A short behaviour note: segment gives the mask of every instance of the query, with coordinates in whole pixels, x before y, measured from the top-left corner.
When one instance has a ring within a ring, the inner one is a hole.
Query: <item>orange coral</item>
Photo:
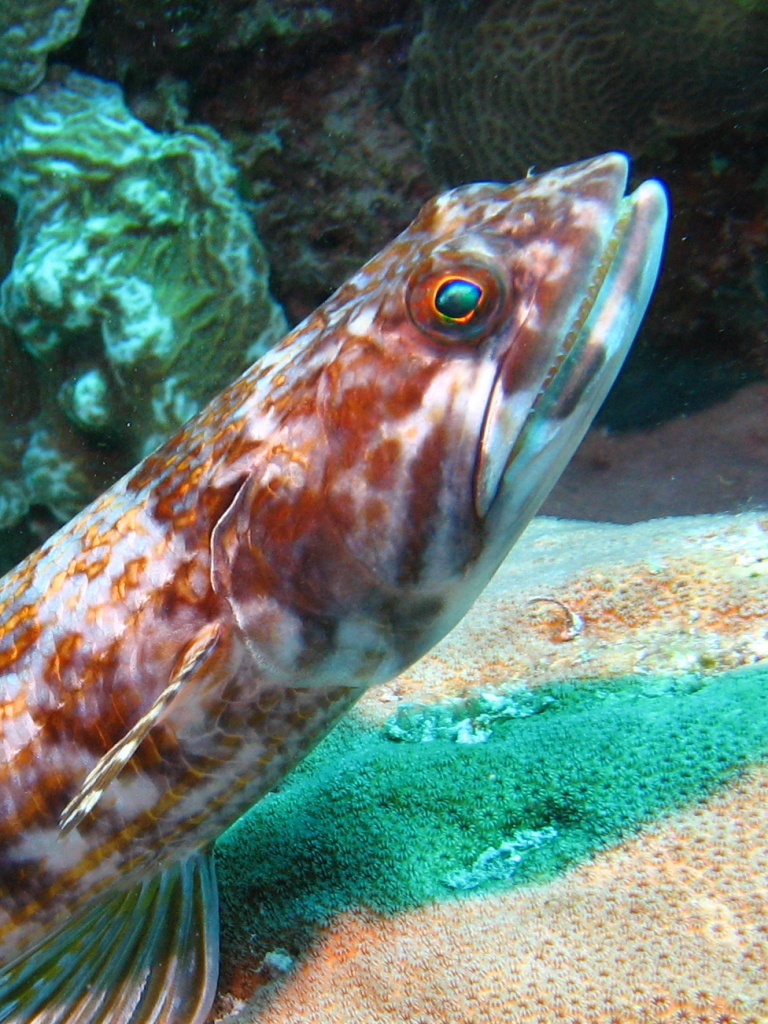
[[[315,946],[285,979],[263,986],[236,1019],[243,1024],[400,1024],[404,1021],[456,1024],[683,1024],[757,1024],[768,1019],[768,925],[765,920],[768,897],[768,769],[755,769],[724,793],[659,825],[549,884],[477,899],[435,905],[390,919],[368,912],[344,916],[321,934]]]
[[[392,712],[400,700],[434,701],[465,694],[477,687],[496,689],[510,683],[536,685],[554,680],[609,677],[630,673],[716,672],[768,658],[768,535],[764,513],[734,516],[683,517],[626,525],[539,520],[531,526],[465,620],[410,671],[364,698],[361,708],[375,719]],[[583,624],[576,630],[568,620],[569,613],[576,613]],[[543,595],[555,601],[539,601]]]

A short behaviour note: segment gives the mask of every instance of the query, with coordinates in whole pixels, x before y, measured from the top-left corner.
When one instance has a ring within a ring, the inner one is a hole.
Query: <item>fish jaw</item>
[[[563,170],[585,176],[598,172],[604,182],[603,204],[592,211],[597,250],[586,250],[584,259],[571,265],[569,290],[583,297],[571,306],[571,317],[550,317],[548,336],[538,335],[539,358],[535,368],[526,365],[519,352],[525,348],[525,324],[500,362],[478,448],[474,495],[476,512],[489,528],[500,535],[507,550],[543,500],[579,444],[621,368],[649,302],[660,268],[668,214],[666,191],[658,181],[648,180],[629,196],[623,195],[628,173],[628,160],[621,154],[609,154]]]

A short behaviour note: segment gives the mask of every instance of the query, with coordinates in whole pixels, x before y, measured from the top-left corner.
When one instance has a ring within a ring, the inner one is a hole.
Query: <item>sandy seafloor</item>
[[[670,419],[649,430],[612,433],[598,428],[590,431],[543,507],[545,513],[561,517],[625,523],[664,516],[721,512],[768,506],[768,383],[757,382],[741,388],[725,400],[700,411]]]

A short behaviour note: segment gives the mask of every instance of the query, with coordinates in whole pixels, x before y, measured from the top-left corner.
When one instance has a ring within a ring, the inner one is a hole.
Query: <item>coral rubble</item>
[[[18,359],[27,358],[36,408],[3,421],[3,459],[13,462],[15,490],[0,506],[0,526],[10,525],[31,503],[48,507],[60,520],[71,516],[116,476],[146,454],[282,335],[286,324],[281,310],[268,294],[266,258],[235,189],[235,174],[225,146],[211,129],[197,128],[163,135],[150,130],[128,112],[117,86],[58,68],[35,92],[11,101],[0,120],[0,191],[15,200],[18,244],[9,273],[0,287],[0,317],[6,345],[19,345]],[[11,373],[2,381],[4,404],[20,382]]]
[[[75,36],[90,0],[3,0],[0,10],[0,89],[22,92],[35,87],[44,76],[46,58],[49,52],[57,48]]]
[[[543,169],[609,149],[628,149],[633,155],[658,138],[718,124],[729,116],[767,103],[762,73],[768,41],[768,22],[763,2],[742,4],[729,0],[686,0],[677,4],[661,0],[609,0],[577,6],[560,0],[466,0],[426,0],[424,28],[413,44],[402,108],[433,169],[450,183],[477,180],[513,180],[533,165]]]

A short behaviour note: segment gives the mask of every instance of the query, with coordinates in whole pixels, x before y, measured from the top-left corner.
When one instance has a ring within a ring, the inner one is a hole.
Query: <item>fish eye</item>
[[[438,313],[446,318],[455,322],[468,322],[475,313],[482,299],[483,292],[481,287],[477,283],[461,278],[450,278],[440,285],[435,295],[434,305]]]
[[[427,261],[426,265],[416,272],[409,281],[406,304],[412,321],[420,329],[436,339],[446,342],[467,342],[476,343],[492,328],[503,305],[503,288],[497,276],[490,268],[469,262],[442,268],[436,267],[433,261]]]

